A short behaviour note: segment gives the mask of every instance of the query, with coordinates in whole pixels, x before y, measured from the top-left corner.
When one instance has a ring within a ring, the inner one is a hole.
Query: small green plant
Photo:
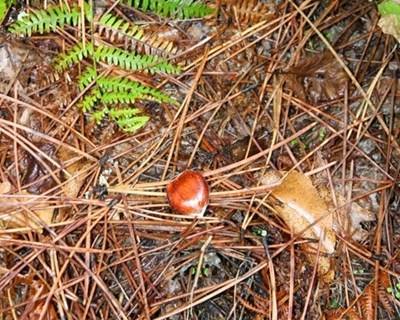
[[[149,32],[141,26],[136,25],[108,12],[98,17],[93,17],[93,8],[86,2],[82,9],[77,5],[68,6],[64,5],[54,6],[41,10],[32,10],[28,13],[21,14],[18,20],[10,26],[9,31],[19,35],[30,36],[34,33],[45,33],[54,31],[58,28],[63,28],[67,25],[75,27],[81,25],[82,18],[95,28],[93,32],[102,37],[102,41],[95,41],[77,44],[65,52],[58,55],[55,60],[54,67],[59,72],[64,72],[76,64],[89,60],[91,65],[106,64],[123,70],[144,72],[152,75],[160,73],[169,74],[179,74],[181,69],[178,65],[172,63],[166,59],[176,54],[177,50],[172,42],[161,39],[156,34]],[[87,68],[78,78],[79,90],[86,92],[79,105],[82,111],[91,114],[93,120],[98,123],[106,117],[114,121],[123,130],[127,132],[133,132],[144,125],[150,118],[139,114],[141,110],[131,106],[138,100],[147,100],[162,103],[176,104],[175,100],[158,90],[124,78],[112,76],[101,76],[96,68]],[[132,0],[130,1],[121,1],[121,4],[128,5],[141,10],[152,12],[161,16],[184,19],[204,16],[212,13],[213,9],[198,1],[188,0]],[[112,43],[120,41],[129,44],[129,50],[124,49]]]
[[[252,233],[257,236],[266,237],[268,234],[267,230],[263,229],[264,228],[255,227],[252,229]]]
[[[83,112],[92,112],[92,118],[96,123],[100,123],[106,116],[117,123],[120,128],[127,132],[133,132],[146,124],[149,119],[147,116],[138,116],[140,110],[136,108],[123,107],[119,109],[112,108],[111,106],[116,104],[121,105],[125,105],[134,104],[136,100],[141,99],[163,103],[176,104],[176,101],[159,90],[149,87],[123,77],[98,75],[95,68],[90,67],[79,77],[79,87],[82,91],[87,89],[93,82],[94,84],[90,89],[88,94],[86,94],[80,105]],[[95,110],[95,106],[102,106],[101,110]]]
[[[209,275],[209,271],[210,271],[208,267],[203,267],[202,269],[201,267],[200,277],[205,276],[203,277],[208,277]],[[195,275],[197,271],[197,267],[192,266],[190,270],[191,274],[191,275]]]
[[[390,294],[394,295],[394,297],[398,300],[400,300],[400,282],[398,282],[394,287],[390,287],[386,288],[387,292]]]
[[[338,298],[332,298],[329,303],[329,309],[337,309],[341,306],[339,301]]]
[[[324,127],[320,128],[318,132],[319,138],[319,139],[321,142],[325,140],[327,133],[326,129],[327,128]]]
[[[294,140],[290,141],[290,145],[291,147],[295,147],[295,146],[299,145],[299,140],[297,139],[292,139]]]

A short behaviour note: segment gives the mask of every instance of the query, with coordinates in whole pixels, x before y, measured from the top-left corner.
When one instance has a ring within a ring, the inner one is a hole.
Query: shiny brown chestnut
[[[198,172],[187,170],[180,174],[167,185],[167,195],[169,203],[172,209],[177,213],[188,215],[193,215],[202,216],[204,213],[209,202],[209,188],[207,183],[203,176]]]

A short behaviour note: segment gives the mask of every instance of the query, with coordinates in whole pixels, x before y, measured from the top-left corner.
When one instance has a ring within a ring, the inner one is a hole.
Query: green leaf
[[[64,27],[65,23],[75,27],[79,24],[81,17],[81,9],[77,6],[73,6],[70,8],[64,5],[59,6],[51,6],[46,9],[38,10],[32,10],[30,13],[20,14],[19,18],[9,27],[9,31],[16,34],[29,36],[33,33],[41,33],[39,34],[55,31],[57,27]],[[89,4],[85,3],[85,18],[90,21],[92,16],[92,10]]]
[[[393,14],[399,16],[400,18],[400,3],[396,2],[393,0],[388,0],[384,1],[378,5],[378,9],[379,13],[383,16],[385,15],[389,15]]]
[[[144,11],[149,11],[154,13],[160,16],[174,18],[185,19],[196,18],[200,18],[212,14],[214,11],[214,9],[199,1],[195,0],[122,0],[121,2],[123,3]]]
[[[2,23],[6,15],[12,4],[15,4],[15,0],[0,0],[0,24]]]

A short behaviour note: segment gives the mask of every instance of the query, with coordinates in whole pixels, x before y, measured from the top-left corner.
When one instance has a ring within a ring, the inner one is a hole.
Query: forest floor
[[[57,73],[53,66],[55,56],[83,38],[107,37],[83,27],[59,28],[53,32],[21,37],[8,33],[8,27],[28,5],[21,1],[11,9],[0,36],[0,319],[395,319],[400,319],[400,59],[396,38],[381,32],[376,4],[369,1],[278,1],[226,0],[209,3],[218,9],[208,17],[188,20],[166,19],[108,1],[98,1],[114,14],[141,24],[178,49],[170,60],[182,66],[181,74],[126,72],[99,63],[99,69],[159,88],[178,103],[139,100],[135,105],[150,118],[145,127],[128,134],[106,118],[94,124],[89,113],[78,109],[82,94],[76,80],[87,61]],[[210,187],[210,203],[203,216],[183,216],[170,208],[166,195],[166,185],[186,168],[201,172]],[[30,1],[30,7],[42,8],[42,1]]]

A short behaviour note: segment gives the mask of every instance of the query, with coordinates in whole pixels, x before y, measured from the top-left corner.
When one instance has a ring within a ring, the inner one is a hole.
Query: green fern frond
[[[126,70],[134,70],[132,71],[140,70],[154,74],[160,72],[170,74],[177,74],[181,71],[179,67],[168,62],[166,60],[156,56],[148,55],[141,55],[135,54],[125,50],[114,47],[99,45],[96,49],[94,53],[93,58],[98,62],[102,61],[113,65],[118,66]]]
[[[146,11],[150,11],[161,16],[166,17],[176,18],[183,19],[198,18],[206,16],[214,12],[212,8],[196,0],[122,0],[121,2],[125,4],[129,5],[135,8]]]
[[[174,46],[173,42],[161,39],[156,33],[152,33],[137,25],[127,22],[111,13],[109,13],[102,16],[96,24],[97,25],[99,34],[105,37],[111,42],[115,42],[115,40],[124,42],[126,47],[129,46],[131,50],[135,50],[136,52],[161,56],[166,57],[172,56],[177,54],[177,50]]]
[[[82,91],[91,83],[97,78],[97,71],[96,69],[92,67],[89,67],[79,76],[78,81],[78,85],[80,90]]]
[[[137,95],[139,99],[140,98],[152,101],[176,104],[176,101],[170,97],[159,90],[143,85],[138,82],[130,80],[125,78],[110,76],[104,76],[97,79],[97,84],[103,91],[114,92],[126,92],[130,94],[133,93]]]
[[[105,118],[109,111],[110,110],[106,107],[101,110],[96,111],[91,114],[91,117],[93,121],[97,124],[98,124]]]
[[[118,109],[116,110],[111,110],[109,114],[110,118],[114,120],[117,124],[123,131],[131,133],[136,131],[140,128],[144,126],[149,120],[150,118],[147,116],[136,116],[137,112],[133,109]],[[132,112],[132,115],[129,115],[130,112]]]
[[[135,54],[118,48],[100,45],[95,48],[92,43],[86,43],[85,48],[82,44],[78,44],[73,47],[65,54],[60,54],[55,64],[55,66],[58,71],[62,71],[88,57],[93,59],[97,62],[105,62],[122,68],[128,70],[139,71],[139,70],[151,73],[152,74],[159,72],[171,74],[176,74],[180,72],[180,68],[177,66],[170,63],[163,59],[156,56]]]
[[[114,120],[130,118],[140,113],[140,110],[136,108],[123,108],[119,109],[113,109],[109,111],[109,114],[110,118]]]
[[[97,103],[98,103],[102,96],[102,93],[99,88],[95,88],[91,90],[90,90],[88,94],[85,95],[85,96],[80,104],[80,108],[81,108],[83,112],[88,112],[92,111],[96,104]]]
[[[112,120],[116,122],[117,124],[123,131],[131,133],[137,130],[145,125],[149,120],[149,116],[137,116],[141,111],[135,108],[110,109],[106,107],[104,109],[94,112],[93,112],[91,116],[93,121],[98,124],[107,116]]]
[[[81,61],[85,58],[93,56],[95,50],[92,43],[87,42],[84,47],[82,43],[80,43],[74,46],[70,49],[64,54],[64,53],[59,54],[56,60],[55,65],[56,70],[60,72],[69,68],[73,65]]]
[[[0,3],[0,24],[3,23],[4,18],[6,17],[7,13],[9,10],[12,4],[15,4],[15,0],[1,0]]]
[[[99,32],[102,33],[105,31],[106,37],[109,38],[113,35],[117,37],[117,39],[121,40],[123,36],[134,37],[138,36],[138,39],[140,39],[140,33],[143,33],[143,29],[136,25],[131,24],[116,16],[113,14],[109,13],[101,16],[98,22],[96,23],[99,29]]]
[[[72,26],[76,26],[80,23],[81,15],[81,10],[77,5],[70,8],[64,5],[61,6],[53,6],[46,9],[38,10],[33,10],[29,13],[23,14],[10,26],[9,31],[21,35],[26,35],[31,36],[32,33],[41,33],[53,31],[58,27],[63,27],[67,24]],[[90,21],[92,18],[92,11],[89,5],[85,3],[85,17]]]
[[[82,92],[84,90],[96,79],[97,88],[100,89],[101,94],[96,93],[96,97],[104,103],[111,103],[114,99],[115,103],[126,102],[132,102],[136,99],[141,99],[159,102],[160,103],[165,103],[176,104],[177,102],[173,99],[159,90],[129,79],[115,76],[97,76],[97,72],[95,68],[89,67],[81,74],[78,80],[79,88]],[[94,99],[89,99],[85,104],[86,108],[93,106],[95,102]],[[109,97],[102,98],[108,93]],[[110,92],[115,94],[114,96],[110,96]]]
[[[130,103],[134,103],[137,99],[142,98],[142,94],[135,92],[120,92],[116,91],[118,92],[103,92],[100,98],[100,102],[104,104],[111,104],[126,103],[126,104]]]

